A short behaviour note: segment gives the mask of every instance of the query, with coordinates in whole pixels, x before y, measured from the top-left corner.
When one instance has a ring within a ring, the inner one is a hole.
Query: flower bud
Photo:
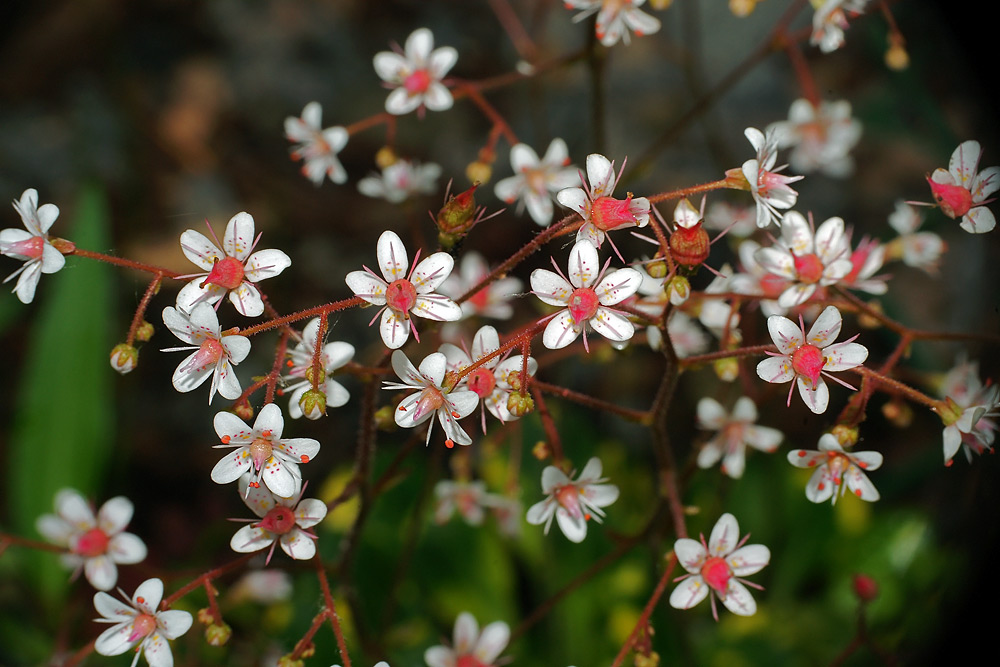
[[[686,302],[690,295],[691,286],[689,280],[683,276],[675,275],[666,286],[666,293],[671,303],[675,306],[679,306]]]
[[[302,394],[299,400],[299,406],[303,414],[307,419],[316,420],[322,417],[326,414],[326,396],[323,391],[315,389],[309,389]]]
[[[551,449],[546,441],[541,440],[536,443],[532,449],[532,454],[537,460],[542,461],[549,459],[552,455]]]
[[[299,659],[293,659],[290,654],[282,656],[277,663],[278,667],[304,667],[305,664],[303,660]]]
[[[758,0],[729,0],[729,7],[732,14],[738,17],[745,17],[751,14],[755,8]]]
[[[963,410],[951,397],[946,397],[943,401],[939,401],[937,406],[932,409],[940,416],[943,423],[946,427],[955,424],[962,416]]]
[[[224,623],[218,624],[212,623],[205,628],[205,637],[208,644],[212,646],[223,646],[229,641],[232,635],[232,629],[229,625]]]
[[[664,278],[668,272],[668,267],[661,253],[659,251],[653,259],[645,265],[645,270],[652,278],[657,279]]]
[[[466,171],[466,175],[469,181],[476,184],[488,183],[492,175],[492,166],[486,162],[480,161],[474,161],[467,166]]]
[[[885,418],[894,426],[898,428],[908,428],[912,422],[914,414],[912,408],[906,403],[894,397],[882,406],[882,412]]]
[[[859,437],[858,428],[853,426],[849,426],[844,424],[836,424],[831,431],[842,448],[847,449],[853,447],[857,442]]]
[[[233,406],[233,411],[237,416],[246,421],[250,421],[254,416],[254,411],[247,400],[243,400]]]
[[[377,152],[375,156],[375,164],[382,170],[398,161],[398,157],[393,149],[388,146],[382,146]]]
[[[443,249],[450,250],[457,245],[479,220],[474,193],[480,182],[476,181],[469,189],[457,195],[451,196],[437,214],[436,221],[439,232],[439,243]]]
[[[645,655],[636,655],[634,661],[635,667],[657,667],[660,663],[660,655],[654,651],[651,652]]]
[[[134,370],[138,362],[138,350],[133,346],[126,343],[120,343],[113,348],[110,355],[110,363],[112,368],[120,374],[124,375]]]
[[[716,374],[719,379],[725,382],[732,382],[736,380],[739,374],[739,361],[734,357],[727,357],[718,359],[713,362],[713,367]]]
[[[136,329],[135,334],[135,340],[142,342],[148,342],[152,337],[155,331],[155,330],[152,324],[146,321],[142,321]]]
[[[909,67],[909,55],[903,43],[902,36],[897,33],[892,33],[889,37],[890,46],[885,55],[885,62],[888,67],[895,71],[901,71]]]
[[[534,402],[532,398],[527,392],[521,391],[513,391],[509,396],[507,402],[507,409],[513,416],[522,417],[534,410]]]
[[[51,238],[49,241],[51,245],[57,249],[61,254],[66,255],[74,253],[76,249],[76,247],[74,243],[68,240],[60,238]]]
[[[325,369],[321,366],[318,367],[311,365],[304,370],[304,379],[309,382],[313,386],[320,386],[324,384],[326,380],[326,374]]]
[[[854,574],[852,584],[855,595],[863,602],[872,602],[878,595],[878,585],[874,578],[863,574]]]
[[[197,611],[197,618],[199,622],[206,625],[210,625],[214,623],[215,618],[210,609],[206,607],[207,608],[202,608]]]
[[[708,258],[710,250],[710,238],[700,222],[692,227],[678,226],[669,239],[671,255],[676,263],[688,267],[695,267],[701,265]]]

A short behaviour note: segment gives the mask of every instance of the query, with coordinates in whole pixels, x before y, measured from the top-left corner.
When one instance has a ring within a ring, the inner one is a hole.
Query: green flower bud
[[[136,366],[138,362],[138,350],[133,346],[126,343],[120,343],[113,348],[110,355],[110,363],[112,368],[117,372],[123,375],[132,371]]]

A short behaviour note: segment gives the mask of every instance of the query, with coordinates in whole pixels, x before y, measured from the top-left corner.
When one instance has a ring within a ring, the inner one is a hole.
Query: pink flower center
[[[579,324],[590,319],[595,315],[600,304],[594,289],[583,287],[574,290],[569,299],[567,306],[570,314],[575,323]]]
[[[99,528],[94,527],[78,538],[72,548],[75,553],[88,558],[92,558],[106,553],[109,541],[108,536]]]
[[[769,272],[760,279],[760,286],[764,296],[769,299],[777,299],[786,289],[788,282],[785,278]]]
[[[435,387],[427,387],[422,392],[416,404],[414,419],[418,419],[431,412],[439,409],[446,403],[443,395],[439,389]]]
[[[468,383],[469,389],[473,391],[481,398],[486,398],[493,392],[496,382],[493,372],[489,369],[484,367],[480,367],[472,371],[468,376]]]
[[[474,305],[477,310],[481,311],[487,307],[489,300],[489,286],[480,290],[468,299],[468,302]]]
[[[272,533],[282,535],[287,533],[296,526],[295,515],[291,508],[280,505],[277,505],[271,509],[257,525],[258,526]]]
[[[603,196],[594,201],[591,208],[590,220],[599,230],[608,231],[624,225],[633,225],[638,223],[630,208],[632,197],[630,193],[626,200],[618,200],[608,196]]]
[[[407,76],[404,80],[404,87],[410,95],[425,93],[431,84],[431,77],[426,69],[418,69]]]
[[[255,470],[260,472],[267,461],[271,458],[273,451],[272,445],[269,439],[258,437],[251,442],[248,449]]]
[[[569,484],[558,488],[554,495],[557,501],[567,512],[571,517],[578,518],[582,516],[588,520],[590,515],[585,515],[582,510],[579,498],[580,491],[574,484]]]
[[[155,616],[145,613],[139,613],[136,617],[132,625],[132,631],[126,642],[132,643],[149,635],[156,630],[157,624]]]
[[[938,183],[928,178],[928,182],[931,188],[933,197],[944,214],[953,219],[964,216],[970,209],[973,202],[971,191],[964,187],[957,185]]]
[[[481,662],[479,659],[472,655],[457,656],[455,663],[455,667],[490,667],[485,663]]]
[[[198,368],[205,368],[217,364],[226,352],[220,340],[213,338],[208,338],[202,342],[197,353],[193,361]]]
[[[792,367],[796,374],[807,377],[813,385],[817,384],[820,374],[825,362],[822,352],[818,347],[810,344],[806,344],[795,350],[791,355]]]
[[[3,253],[9,255],[14,255],[30,259],[38,259],[42,256],[45,243],[43,236],[32,236],[31,238],[3,245]]]
[[[701,575],[704,581],[714,590],[721,594],[727,593],[728,582],[732,577],[732,572],[729,566],[723,558],[719,557],[710,557],[701,568]]]
[[[416,289],[410,281],[405,279],[398,279],[389,284],[386,291],[386,300],[388,307],[397,312],[405,315],[414,307],[417,296]]]
[[[237,258],[228,256],[220,260],[216,259],[211,270],[206,278],[201,285],[203,287],[208,284],[214,284],[229,290],[237,288],[244,280],[244,266]]]
[[[800,282],[812,284],[817,282],[823,277],[824,267],[822,260],[815,254],[810,253],[801,256],[793,255],[794,261],[794,266]]]
[[[529,189],[540,195],[545,195],[547,191],[546,170],[543,168],[527,168],[523,170],[525,181]]]

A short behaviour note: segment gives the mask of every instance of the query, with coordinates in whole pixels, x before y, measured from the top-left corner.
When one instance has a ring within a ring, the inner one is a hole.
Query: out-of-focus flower
[[[815,9],[813,20],[813,32],[810,39],[810,44],[818,46],[823,53],[830,53],[840,48],[844,43],[844,32],[849,26],[847,19],[848,15],[855,17],[863,12],[868,0],[810,0]]]
[[[704,222],[706,228],[715,231],[724,231],[736,238],[745,238],[756,232],[756,208],[717,201],[712,203],[707,210]]]
[[[434,493],[435,497],[435,506],[434,519],[439,524],[443,524],[449,521],[456,510],[466,523],[472,526],[480,526],[485,518],[485,509],[488,496],[484,481],[464,481],[442,480],[435,485]]]
[[[418,263],[419,250],[410,274],[405,273],[409,265],[405,247],[397,234],[391,231],[384,231],[377,242],[377,260],[384,280],[365,265],[364,271],[352,271],[346,277],[346,283],[357,296],[375,305],[384,306],[381,312],[380,333],[383,341],[389,349],[397,349],[405,343],[412,329],[416,331],[409,314],[438,321],[456,321],[462,317],[462,309],[450,299],[433,291],[451,274],[454,263],[453,257],[443,252],[434,253]]]
[[[385,389],[419,389],[401,401],[394,414],[396,424],[404,428],[413,428],[432,418],[436,414],[446,435],[446,446],[451,447],[455,444],[470,445],[472,441],[469,435],[459,426],[458,421],[472,413],[480,399],[474,391],[456,389],[446,390],[443,386],[447,369],[447,358],[440,352],[430,354],[422,360],[418,368],[414,367],[405,354],[397,349],[392,356],[392,367],[402,382],[383,382]],[[429,445],[433,422],[428,429],[426,441]]]
[[[523,284],[521,280],[511,275],[494,281],[474,294],[461,304],[463,318],[475,315],[495,319],[509,319],[513,314],[513,308],[510,303],[511,298],[522,290]],[[482,255],[474,251],[464,253],[459,265],[458,272],[452,274],[439,287],[439,292],[453,299],[459,298],[489,275],[489,267]]]
[[[469,612],[463,612],[457,617],[454,628],[452,648],[440,645],[428,648],[424,655],[425,662],[430,667],[494,667],[496,660],[508,644],[510,637],[510,628],[505,622],[499,621],[488,624],[480,633],[477,621]]]
[[[850,289],[865,291],[871,294],[883,294],[887,292],[887,275],[875,276],[874,274],[882,268],[884,261],[886,248],[878,240],[864,236],[851,253],[848,239],[850,232],[844,237],[845,255],[850,251],[849,257],[852,267],[851,271],[839,280],[839,284]]]
[[[605,47],[614,46],[621,39],[626,44],[630,43],[629,29],[639,37],[655,33],[660,30],[661,24],[657,18],[638,9],[647,0],[565,0],[564,4],[569,9],[584,10],[572,18],[573,22],[581,21],[597,12],[596,26],[595,30],[597,37]]]
[[[945,409],[937,410],[945,424],[943,435],[945,465],[951,465],[953,459],[961,446],[964,450],[967,458],[971,463],[973,451],[978,454],[992,450],[998,426],[995,418],[1000,416],[1000,385],[984,384],[979,377],[978,362],[962,361],[946,374],[940,389],[941,395],[945,397]]]
[[[896,201],[894,212],[888,216],[888,223],[900,236],[886,244],[886,259],[901,259],[904,264],[932,273],[936,272],[940,256],[946,249],[946,243],[934,232],[916,232],[923,221],[923,215],[914,207],[903,201]]]
[[[552,193],[571,187],[579,181],[578,171],[572,167],[567,167],[570,163],[567,146],[561,138],[555,138],[549,145],[543,158],[539,159],[537,153],[529,146],[523,143],[514,145],[510,152],[510,160],[514,175],[499,181],[495,186],[496,196],[508,204],[518,203],[517,210],[519,214],[526,207],[529,214],[536,224],[545,227],[551,223],[553,214]]]
[[[738,245],[738,252],[743,272],[735,274],[731,281],[731,288],[733,292],[759,297],[759,304],[763,313],[767,315],[785,315],[788,309],[780,306],[778,300],[781,296],[791,285],[791,281],[779,275],[772,273],[759,262],[756,257],[761,248],[758,243],[750,239],[745,239]]]
[[[884,460],[881,453],[872,451],[860,452],[845,452],[834,434],[828,433],[820,437],[818,451],[798,450],[791,450],[787,456],[789,463],[798,468],[811,468],[819,466],[811,477],[805,489],[806,497],[815,504],[831,499],[833,504],[849,489],[858,498],[870,502],[879,501],[880,495],[863,471],[877,470]]]
[[[36,523],[37,531],[51,542],[68,549],[68,553],[61,555],[63,564],[76,570],[75,577],[82,569],[88,582],[96,589],[104,591],[112,589],[117,581],[117,564],[132,564],[141,562],[147,556],[147,549],[143,541],[135,535],[124,531],[133,516],[133,503],[123,496],[117,496],[105,502],[95,516],[90,506],[80,493],[75,490],[66,488],[57,492],[55,499],[56,514],[46,514],[39,517]]]
[[[585,539],[587,532],[587,521],[592,518],[599,523],[604,515],[602,508],[614,503],[620,494],[617,485],[604,483],[608,480],[602,477],[602,463],[597,457],[591,457],[576,480],[572,480],[561,470],[554,466],[547,466],[542,472],[542,490],[548,497],[529,508],[526,518],[529,524],[536,525],[544,524],[544,533],[547,534],[554,517],[565,536],[572,542],[579,543]]]
[[[850,152],[860,139],[862,129],[860,121],[851,117],[851,104],[845,100],[832,102],[822,101],[817,108],[807,99],[798,99],[791,105],[788,120],[772,124],[779,149],[793,148],[789,158],[792,169],[799,173],[807,173],[818,171],[832,177],[843,178],[852,174],[854,165]]]
[[[212,376],[209,399],[210,405],[217,391],[223,398],[231,400],[238,398],[242,392],[239,380],[232,367],[243,361],[249,354],[251,341],[245,336],[224,334],[221,330],[215,309],[206,303],[200,303],[190,313],[171,307],[165,308],[162,315],[164,323],[175,336],[192,345],[164,349],[164,352],[194,350],[176,369],[172,378],[172,384],[177,391],[184,393],[194,390]]]
[[[984,205],[993,200],[987,198],[1000,187],[1000,167],[991,167],[978,172],[978,166],[982,151],[980,144],[976,141],[970,140],[959,145],[952,154],[947,171],[941,168],[936,169],[927,179],[938,206],[945,215],[953,219],[961,218],[960,227],[967,232],[976,234],[989,232],[996,226],[994,214]]]
[[[458,53],[453,47],[441,47],[434,50],[434,36],[428,28],[420,28],[411,33],[407,39],[402,53],[395,51],[384,51],[376,54],[373,61],[375,70],[386,86],[393,89],[386,100],[385,108],[390,114],[401,115],[425,107],[433,111],[448,110],[453,104],[452,93],[440,82],[457,62]]]
[[[774,315],[767,319],[769,332],[779,352],[767,352],[772,356],[756,365],[759,378],[772,383],[783,383],[795,380],[802,398],[811,411],[817,414],[824,413],[829,403],[829,390],[822,376],[826,376],[848,387],[853,388],[828,373],[851,369],[861,365],[867,359],[868,351],[864,346],[853,342],[857,335],[844,342],[832,344],[840,334],[842,323],[841,314],[835,306],[828,306],[814,322],[807,336],[801,323],[797,325],[785,317]],[[790,405],[794,384],[789,391],[787,404]]]
[[[648,199],[644,197],[634,198],[630,192],[624,201],[611,197],[620,175],[616,176],[613,163],[604,156],[596,153],[587,157],[587,176],[590,186],[565,188],[557,193],[557,200],[561,205],[578,212],[584,221],[577,235],[577,241],[588,240],[598,249],[602,244],[608,231],[636,226],[643,227],[648,224],[650,207]]]
[[[741,171],[748,184],[757,207],[756,214],[756,223],[759,228],[767,227],[773,222],[777,223],[780,215],[776,209],[788,209],[796,204],[798,193],[788,184],[802,179],[804,176],[786,176],[779,173],[785,166],[775,168],[777,157],[777,139],[772,128],[763,133],[753,127],[746,129],[744,134],[757,152],[757,157],[743,163]]]
[[[131,665],[136,664],[141,651],[150,667],[172,667],[173,657],[167,640],[173,640],[186,633],[194,622],[190,612],[179,610],[157,611],[163,596],[163,584],[160,579],[154,578],[145,581],[137,588],[130,603],[118,601],[107,593],[99,592],[94,595],[94,607],[102,617],[95,622],[115,624],[95,639],[94,650],[102,656],[113,656],[122,654],[135,646],[136,656]]]
[[[700,542],[689,538],[681,538],[675,542],[674,551],[680,564],[689,573],[677,580],[683,582],[673,589],[669,601],[671,606],[677,609],[689,609],[698,604],[712,593],[711,602],[713,617],[718,620],[716,597],[733,613],[742,616],[752,616],[756,611],[756,602],[745,586],[760,587],[747,581],[742,578],[758,572],[770,562],[770,551],[765,545],[744,545],[749,535],[740,539],[738,522],[732,514],[726,513],[721,516],[715,525],[707,545],[702,534]]]
[[[383,168],[381,174],[365,177],[358,182],[358,190],[367,197],[386,199],[389,203],[398,204],[415,195],[434,193],[442,170],[440,166],[433,163],[421,164],[400,159]]]
[[[303,160],[302,173],[318,187],[327,175],[333,183],[341,184],[347,182],[347,173],[337,157],[338,153],[346,146],[349,136],[345,128],[338,126],[321,129],[322,107],[318,102],[310,102],[304,108],[301,117],[287,117],[284,123],[286,138],[295,144],[291,154],[293,160]]]
[[[300,401],[307,390],[312,389],[312,383],[307,377],[313,366],[313,356],[316,350],[320,319],[316,318],[308,323],[302,333],[301,339],[288,353],[288,375],[281,377],[286,383],[285,394],[290,392],[288,409],[291,418],[296,419],[304,416]],[[324,345],[320,354],[320,366],[326,379],[318,382],[325,397],[325,405],[329,407],[339,407],[347,403],[349,396],[348,391],[332,377],[335,371],[347,364],[354,356],[355,350],[351,344],[344,342],[332,342]]]
[[[247,572],[231,586],[227,593],[228,599],[233,602],[248,600],[261,604],[272,604],[285,601],[291,598],[293,590],[293,584],[290,575],[285,571],[274,569],[261,569]]]
[[[221,248],[214,242],[195,230],[187,230],[181,234],[180,243],[182,251],[187,258],[205,271],[201,273],[189,274],[183,278],[196,277],[178,292],[176,304],[179,309],[189,312],[200,303],[217,304],[228,293],[229,299],[238,312],[251,318],[263,314],[264,304],[255,283],[278,275],[292,263],[287,254],[280,250],[271,249],[252,252],[261,236],[255,236],[254,220],[248,213],[242,212],[232,217],[227,225]]]
[[[769,453],[774,452],[784,436],[778,429],[755,425],[758,416],[756,406],[750,398],[744,396],[737,400],[731,413],[728,414],[719,402],[711,398],[702,398],[697,405],[698,428],[718,431],[714,437],[704,444],[698,454],[697,465],[702,468],[709,468],[722,459],[722,472],[735,479],[739,479],[742,475],[745,467],[745,452],[747,446]]]
[[[298,560],[308,560],[314,556],[316,535],[307,530],[323,520],[327,513],[327,504],[317,499],[301,498],[301,480],[296,478],[291,497],[279,497],[259,485],[253,486],[250,473],[240,477],[239,492],[245,503],[261,520],[243,527],[232,536],[230,547],[238,553],[251,553],[270,547],[266,562],[270,561],[276,541],[289,557]]]
[[[11,228],[0,230],[0,254],[25,262],[23,266],[3,280],[5,284],[19,275],[14,291],[21,302],[26,304],[32,302],[41,274],[51,274],[59,271],[65,264],[65,257],[49,240],[48,230],[59,215],[59,208],[53,204],[38,205],[38,192],[34,189],[26,189],[20,199],[13,202],[14,207],[21,217],[26,230]]]

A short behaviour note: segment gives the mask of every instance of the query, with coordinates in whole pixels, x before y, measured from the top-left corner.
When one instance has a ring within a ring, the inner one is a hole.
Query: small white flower
[[[764,133],[755,128],[747,128],[744,133],[756,151],[756,158],[744,162],[741,168],[742,173],[749,184],[752,196],[757,206],[756,223],[759,228],[768,227],[772,222],[777,223],[779,216],[777,209],[788,209],[796,204],[798,193],[788,184],[802,179],[804,176],[786,176],[779,173],[786,165],[775,168],[777,157],[777,138],[772,127]]]
[[[306,374],[313,364],[313,356],[316,349],[320,318],[315,318],[308,323],[295,347],[288,351],[288,375],[281,377],[287,383],[284,392],[290,393],[288,409],[290,418],[297,419],[303,416],[300,400],[307,390],[312,388],[311,382],[306,379]],[[326,377],[326,381],[320,383],[321,391],[325,394],[326,407],[341,407],[349,401],[349,392],[332,377],[337,370],[347,364],[354,356],[355,349],[351,344],[344,342],[332,342],[324,345],[320,354],[320,364]]]
[[[434,489],[435,503],[434,519],[436,523],[441,524],[447,523],[456,510],[466,523],[472,526],[480,526],[485,518],[485,509],[488,496],[484,481],[464,481],[442,480],[436,484]]]
[[[256,480],[247,482],[250,488],[259,488],[261,480],[275,495],[285,498],[294,496],[301,481],[300,463],[307,463],[314,459],[320,449],[320,443],[312,438],[282,438],[283,418],[279,407],[271,402],[260,409],[252,429],[237,416],[229,412],[218,412],[214,419],[214,428],[222,443],[214,448],[231,448],[235,450],[220,460],[211,472],[211,479],[218,484],[226,484],[236,480],[246,473]]]
[[[162,315],[164,323],[171,332],[180,339],[193,345],[164,349],[165,352],[175,351],[196,350],[177,366],[172,378],[173,388],[182,393],[190,392],[202,384],[211,374],[212,380],[209,398],[210,405],[217,391],[224,398],[231,400],[238,398],[242,392],[239,380],[232,367],[243,361],[250,352],[250,341],[246,336],[222,334],[215,308],[205,303],[200,303],[189,313],[170,307],[165,308]]]
[[[1000,417],[1000,385],[983,384],[979,377],[978,362],[962,361],[945,375],[940,391],[952,409],[950,415],[944,414],[946,426],[943,431],[945,465],[949,466],[961,447],[971,463],[973,451],[978,454],[992,450],[998,426],[995,418]]]
[[[48,231],[58,216],[60,210],[53,204],[38,205],[38,192],[34,189],[27,189],[23,193],[19,201],[15,200],[13,206],[20,216],[27,231],[11,228],[0,230],[0,254],[24,261],[24,265],[2,281],[6,283],[19,275],[14,291],[21,302],[26,304],[32,302],[41,274],[51,274],[59,271],[65,264],[65,258],[61,252],[55,248],[49,240]]]
[[[729,611],[740,616],[750,616],[756,612],[756,602],[746,587],[762,588],[742,578],[758,572],[770,562],[770,550],[764,545],[743,545],[750,535],[739,538],[739,526],[733,514],[726,513],[721,516],[713,528],[708,544],[702,534],[700,542],[689,538],[681,538],[675,542],[674,551],[680,564],[689,573],[677,580],[684,582],[674,588],[669,600],[671,606],[677,609],[691,609],[712,593],[711,603],[713,616],[718,621],[718,614],[715,599],[718,598]]]
[[[440,646],[429,647],[425,652],[424,659],[429,667],[494,667],[496,660],[506,647],[510,638],[510,628],[505,622],[499,621],[488,624],[480,633],[477,621],[469,612],[463,612],[458,616],[454,627],[452,647]]]
[[[245,503],[261,520],[243,527],[232,536],[230,547],[238,553],[251,553],[270,547],[266,562],[270,561],[276,541],[289,557],[298,560],[308,560],[316,554],[315,541],[318,537],[307,530],[324,519],[327,513],[327,505],[318,499],[301,498],[301,480],[297,480],[290,497],[280,497],[259,486],[253,486],[250,473],[239,479],[239,492]]]
[[[469,435],[458,425],[458,421],[472,413],[480,400],[474,391],[453,389],[449,391],[443,388],[447,365],[446,356],[439,352],[430,354],[422,360],[418,368],[414,367],[403,352],[396,350],[392,356],[392,368],[403,383],[383,382],[385,389],[416,389],[420,390],[402,399],[395,412],[395,423],[404,428],[412,428],[430,419],[436,414],[446,435],[446,446],[451,447],[455,444],[470,445],[472,441]],[[428,429],[426,442],[429,444],[433,423]]]
[[[813,32],[809,43],[818,46],[823,53],[830,53],[840,48],[844,43],[844,30],[848,29],[847,12],[853,17],[863,12],[868,0],[810,0],[815,8],[813,20]]]
[[[551,223],[553,214],[552,193],[571,187],[579,180],[579,171],[569,166],[568,148],[562,139],[556,137],[549,145],[541,161],[536,152],[526,144],[517,144],[512,147],[510,153],[510,163],[515,175],[498,181],[495,187],[496,196],[508,204],[518,201],[517,211],[519,215],[526,206],[530,216],[536,224],[545,227]]]
[[[386,86],[394,89],[386,99],[385,108],[390,114],[401,115],[425,107],[433,111],[448,110],[453,104],[452,93],[440,82],[457,62],[458,53],[453,47],[442,47],[434,49],[434,40],[432,32],[426,28],[417,29],[407,38],[403,53],[395,51],[384,51],[376,54],[373,61],[375,70]]]
[[[806,336],[803,327],[782,316],[772,315],[767,320],[769,332],[779,352],[767,352],[772,356],[756,365],[759,378],[772,383],[783,383],[797,380],[789,391],[787,404],[790,405],[792,391],[796,383],[803,400],[813,413],[820,414],[826,411],[829,403],[829,390],[822,376],[826,376],[850,388],[855,388],[828,374],[857,367],[867,359],[868,351],[864,346],[853,342],[857,335],[844,342],[832,344],[840,334],[842,323],[841,314],[835,306],[828,306],[815,321]]]
[[[850,102],[843,100],[832,102],[824,101],[817,107],[807,99],[798,99],[791,104],[788,120],[772,124],[779,149],[793,148],[789,159],[792,169],[799,173],[820,172],[832,177],[843,178],[852,174],[854,165],[850,152],[860,139],[862,130],[860,121],[852,118]]]
[[[157,611],[163,596],[163,582],[157,578],[151,578],[139,585],[132,598],[131,603],[118,601],[107,593],[99,592],[94,595],[94,607],[102,617],[95,622],[115,624],[97,637],[94,646],[97,653],[104,656],[113,656],[123,654],[135,646],[136,655],[131,665],[135,665],[141,651],[150,667],[172,667],[173,657],[167,640],[173,640],[186,633],[194,620],[189,612],[178,610]]]
[[[377,242],[377,260],[384,280],[365,265],[364,271],[352,271],[346,277],[346,283],[357,296],[372,304],[383,306],[381,311],[380,333],[383,341],[389,349],[397,349],[407,341],[411,328],[417,334],[409,314],[438,321],[456,321],[462,317],[462,309],[449,298],[434,292],[449,275],[454,265],[454,259],[446,252],[436,252],[415,265],[408,276],[406,272],[409,265],[406,250],[396,232],[384,231]]]
[[[779,305],[778,298],[793,284],[787,279],[772,273],[757,261],[757,252],[762,248],[759,244],[751,239],[745,239],[738,245],[738,251],[742,272],[734,275],[731,282],[731,288],[733,292],[757,297],[762,311],[766,316],[787,314],[788,309]]]
[[[179,309],[190,312],[199,303],[218,304],[228,292],[229,299],[238,312],[251,318],[263,314],[264,304],[256,284],[261,280],[277,276],[292,263],[290,259],[282,250],[271,249],[252,252],[260,237],[254,235],[255,227],[253,217],[242,211],[232,217],[227,225],[221,248],[214,242],[195,230],[187,230],[181,234],[180,243],[182,251],[187,258],[206,272],[191,274],[182,277],[198,276],[182,288],[177,297],[176,305]]]
[[[585,347],[587,343],[585,332],[587,325],[612,342],[621,342],[630,339],[634,333],[634,326],[623,314],[609,307],[625,300],[636,292],[642,280],[641,274],[633,268],[622,268],[602,277],[597,249],[590,240],[580,240],[571,249],[568,265],[569,281],[559,274],[543,269],[534,269],[530,278],[533,293],[546,304],[565,308],[552,316],[543,334],[543,344],[549,349],[558,349],[568,346],[583,332]]]
[[[567,9],[582,9],[582,12],[573,17],[573,22],[579,22],[598,11],[595,31],[598,38],[605,47],[615,46],[621,38],[627,46],[630,42],[629,29],[639,37],[655,33],[660,30],[661,24],[658,19],[638,9],[647,0],[563,0]]]
[[[284,571],[271,568],[248,571],[235,582],[229,589],[227,593],[228,600],[232,602],[252,601],[261,604],[268,605],[283,602],[289,600],[293,592],[293,584],[291,576]]]
[[[819,467],[810,478],[805,490],[806,496],[811,502],[820,503],[830,499],[834,505],[848,488],[857,497],[868,502],[879,501],[880,495],[863,471],[877,470],[883,463],[882,453],[872,451],[862,452],[845,452],[834,435],[827,432],[819,439],[818,451],[798,450],[791,450],[787,456],[789,463],[796,467],[807,468]]]
[[[91,507],[79,492],[66,488],[59,491],[55,498],[56,515],[46,514],[39,517],[36,523],[37,531],[51,542],[68,549],[68,553],[61,556],[63,564],[76,570],[74,577],[82,569],[88,582],[95,588],[103,591],[110,590],[117,581],[117,564],[132,564],[141,562],[147,556],[147,548],[143,541],[135,535],[124,531],[133,516],[133,503],[122,495],[105,501],[95,517]]]
[[[936,272],[939,260],[946,247],[940,236],[932,232],[916,232],[923,221],[923,215],[914,207],[903,201],[896,201],[894,212],[888,216],[888,223],[900,236],[887,244],[887,257],[901,259],[904,264],[932,273]]]
[[[581,543],[587,535],[587,521],[592,518],[600,523],[605,513],[601,508],[609,506],[617,500],[620,491],[616,485],[603,483],[608,480],[602,477],[602,463],[597,457],[591,457],[576,480],[572,480],[561,470],[554,466],[547,466],[542,473],[542,490],[548,497],[529,508],[526,517],[528,523],[534,525],[544,524],[544,533],[547,534],[554,517],[565,536],[574,543]]]
[[[1000,187],[1000,167],[991,167],[978,172],[978,166],[982,153],[981,145],[977,141],[971,140],[959,145],[952,154],[947,171],[940,168],[936,169],[927,180],[938,206],[944,214],[953,219],[961,218],[960,228],[974,234],[986,233],[994,229],[996,223],[993,213],[984,205],[993,200],[987,198]]]
[[[461,304],[463,318],[475,315],[495,319],[509,319],[513,314],[513,308],[509,301],[524,288],[520,278],[509,276],[494,281],[468,298]],[[489,275],[489,267],[482,255],[473,250],[464,254],[459,264],[459,272],[451,274],[438,288],[441,293],[454,299],[459,298],[478,284]]]
[[[745,452],[747,446],[769,453],[775,452],[784,435],[777,429],[755,425],[758,416],[756,406],[750,398],[743,396],[736,401],[731,414],[727,414],[725,410],[719,402],[711,398],[702,398],[697,405],[698,428],[719,431],[713,438],[704,444],[698,454],[697,465],[701,468],[709,468],[722,459],[722,472],[735,479],[741,478],[745,467]]]
[[[432,163],[422,164],[399,159],[383,169],[381,174],[365,177],[358,182],[358,190],[368,197],[384,199],[390,203],[398,204],[415,195],[434,193],[442,170],[439,165]]]
[[[636,226],[643,227],[649,223],[650,204],[646,197],[633,198],[630,192],[624,201],[611,197],[620,175],[615,175],[614,164],[604,156],[596,153],[587,157],[587,176],[590,186],[567,188],[559,191],[556,198],[561,205],[577,212],[585,220],[577,235],[577,241],[588,240],[598,249],[602,244],[608,231]]]
[[[291,153],[292,160],[303,160],[302,173],[318,187],[328,175],[332,182],[341,184],[347,181],[347,173],[337,157],[338,153],[346,146],[349,136],[345,128],[336,126],[321,130],[322,106],[317,102],[310,102],[304,108],[301,117],[286,117],[284,124],[287,139],[296,144]]]

